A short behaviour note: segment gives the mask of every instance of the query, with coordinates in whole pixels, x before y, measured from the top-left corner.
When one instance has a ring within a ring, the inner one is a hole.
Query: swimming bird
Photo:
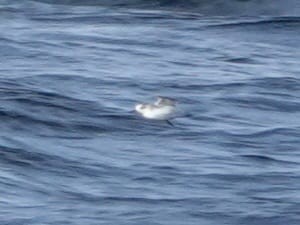
[[[165,97],[160,96],[156,99],[158,100],[152,104],[146,103],[142,103],[138,104],[135,106],[135,110],[145,118],[155,120],[164,120],[168,123],[173,126],[173,124],[168,120],[174,115],[176,107],[176,102],[172,99]]]

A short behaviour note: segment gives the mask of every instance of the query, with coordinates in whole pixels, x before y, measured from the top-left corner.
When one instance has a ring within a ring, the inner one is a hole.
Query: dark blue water
[[[299,225],[300,221],[300,9],[300,1],[142,1],[82,1],[76,0],[8,1],[0,0],[0,219],[0,225],[96,224],[202,225],[237,224]],[[172,121],[174,128],[163,122],[145,120],[130,112],[136,103],[155,100],[156,95],[174,97],[179,103],[178,116]]]

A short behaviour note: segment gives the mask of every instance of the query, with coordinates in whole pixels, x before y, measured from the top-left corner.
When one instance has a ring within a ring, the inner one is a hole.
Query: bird
[[[171,119],[174,115],[176,107],[176,101],[170,98],[166,97],[158,96],[156,101],[152,104],[148,103],[140,103],[135,106],[135,111],[137,112],[145,118],[147,119],[156,120],[162,120],[166,121],[169,125],[175,126],[168,120]]]

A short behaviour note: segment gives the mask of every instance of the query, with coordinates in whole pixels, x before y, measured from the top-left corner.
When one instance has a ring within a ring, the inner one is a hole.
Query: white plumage
[[[163,97],[158,97],[157,101],[156,102],[152,104],[147,104],[143,103],[135,105],[135,110],[144,117],[148,119],[161,120],[167,120],[171,118],[174,114],[176,106],[175,101],[169,98]]]

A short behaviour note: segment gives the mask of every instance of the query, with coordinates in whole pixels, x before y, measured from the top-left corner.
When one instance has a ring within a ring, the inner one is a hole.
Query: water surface
[[[35,224],[156,224],[190,225],[235,224],[300,224],[300,156],[299,152],[300,136],[300,52],[300,7],[298,1],[274,4],[269,1],[187,1],[75,1],[20,1],[1,1],[0,10],[0,103],[0,223],[12,225]],[[144,120],[131,112],[136,102],[153,101],[157,95],[167,96],[177,99],[179,103],[178,117],[172,121],[174,128],[163,122]]]

